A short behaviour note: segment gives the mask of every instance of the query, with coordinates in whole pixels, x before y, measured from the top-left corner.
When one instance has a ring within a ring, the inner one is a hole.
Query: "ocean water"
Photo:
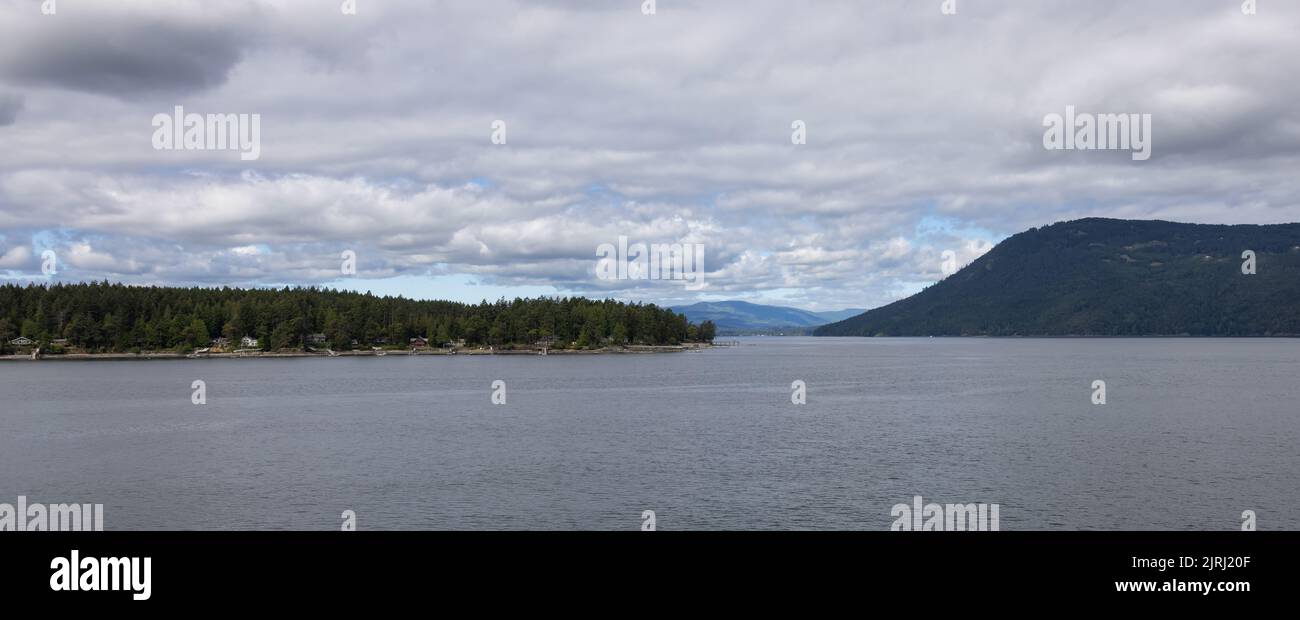
[[[659,530],[889,529],[892,506],[922,495],[926,503],[997,503],[1001,530],[1239,530],[1244,510],[1255,510],[1259,529],[1300,529],[1300,341],[1283,339],[886,339],[742,338],[739,346],[690,353],[562,356],[464,356],[0,363],[0,502],[103,503],[107,530],[339,529],[343,510],[355,511],[358,529],[640,529],[643,510],[654,510]],[[205,382],[207,405],[191,404],[192,382]],[[806,382],[807,404],[791,404],[792,383]],[[1092,404],[1094,380],[1106,381],[1106,404]],[[491,402],[495,380],[505,381],[505,405]]]

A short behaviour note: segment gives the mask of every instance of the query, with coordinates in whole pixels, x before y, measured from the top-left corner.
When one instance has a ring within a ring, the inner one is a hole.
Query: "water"
[[[999,503],[1002,529],[1239,529],[1243,509],[1257,512],[1259,529],[1300,529],[1300,341],[1278,339],[867,339],[746,338],[739,347],[694,353],[580,356],[487,356],[0,363],[0,501],[105,503],[105,529],[339,529],[342,511],[355,510],[359,529],[639,529],[642,510],[655,510],[658,529],[889,529],[891,507],[917,495],[941,503]],[[791,381],[807,382],[807,405],[791,405]],[[1091,404],[1093,379],[1107,381],[1107,405]],[[208,405],[191,405],[192,381],[206,382]],[[506,405],[491,404],[491,383],[506,381]]]

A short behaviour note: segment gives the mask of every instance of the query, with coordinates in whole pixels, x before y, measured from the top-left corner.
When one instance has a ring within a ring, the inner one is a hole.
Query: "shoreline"
[[[423,350],[339,351],[332,355],[323,351],[286,351],[206,353],[200,354],[168,352],[114,353],[81,353],[43,354],[35,359],[29,354],[0,355],[0,361],[101,361],[126,360],[243,359],[320,358],[408,356],[452,356],[463,355],[478,356],[509,355],[522,356],[633,354],[672,353],[705,350],[716,346],[708,343],[689,343],[680,345],[629,345],[621,347],[606,347],[598,349],[550,349],[544,354],[538,349],[511,349],[505,350],[483,349],[466,349],[453,351],[437,350]]]

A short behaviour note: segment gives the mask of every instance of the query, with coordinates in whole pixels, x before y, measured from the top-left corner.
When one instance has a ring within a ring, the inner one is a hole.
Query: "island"
[[[709,320],[695,325],[680,314],[656,305],[575,297],[502,299],[471,304],[306,287],[272,289],[133,286],[119,283],[95,282],[45,285],[0,284],[0,359],[78,359],[341,356],[402,354],[526,354],[683,351],[707,347],[714,340],[715,328]]]

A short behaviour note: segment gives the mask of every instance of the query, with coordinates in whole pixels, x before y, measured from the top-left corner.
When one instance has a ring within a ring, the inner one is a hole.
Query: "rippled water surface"
[[[106,529],[338,529],[343,510],[355,510],[360,529],[637,529],[643,509],[656,511],[658,529],[889,529],[891,506],[921,494],[927,501],[999,503],[1002,529],[1238,529],[1243,509],[1257,511],[1259,529],[1300,529],[1300,341],[1281,339],[876,339],[747,338],[737,347],[678,354],[341,358],[0,363],[0,501],[104,503]],[[192,381],[206,382],[208,405],[191,405]],[[807,382],[807,405],[791,404],[791,382]],[[1092,405],[1092,381],[1106,381],[1107,405]],[[507,404],[491,404],[491,383],[505,380]]]

